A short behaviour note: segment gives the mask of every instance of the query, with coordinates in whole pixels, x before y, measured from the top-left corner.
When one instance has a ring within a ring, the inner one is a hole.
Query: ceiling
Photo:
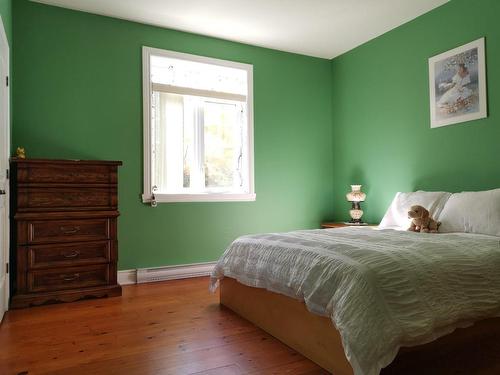
[[[174,29],[285,51],[329,59],[337,56],[449,1],[450,0],[204,0],[31,0],[37,2]]]

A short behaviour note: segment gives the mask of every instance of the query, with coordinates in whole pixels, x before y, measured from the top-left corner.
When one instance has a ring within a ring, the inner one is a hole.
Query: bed
[[[334,374],[376,375],[396,358],[417,347],[428,346],[431,352],[437,343],[464,340],[498,328],[500,313],[500,242],[497,236],[467,233],[446,233],[434,235],[394,230],[362,227],[352,228],[310,230],[242,236],[232,243],[216,265],[211,280],[212,291],[221,285],[221,303],[251,321]]]

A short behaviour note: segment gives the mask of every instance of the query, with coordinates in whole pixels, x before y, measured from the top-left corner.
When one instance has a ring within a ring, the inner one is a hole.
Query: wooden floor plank
[[[177,374],[220,375],[233,374],[290,374],[323,373],[319,367],[245,320],[219,305],[219,296],[208,292],[208,277],[123,287],[122,298],[83,301],[70,304],[43,306],[29,309],[8,311],[0,329],[0,374],[93,374],[97,375],[124,374],[132,375]]]

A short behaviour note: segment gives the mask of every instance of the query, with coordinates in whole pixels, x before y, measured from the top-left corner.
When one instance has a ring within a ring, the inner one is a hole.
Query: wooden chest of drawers
[[[11,217],[12,221],[11,256],[11,308],[17,308],[57,302],[68,302],[84,298],[121,295],[121,288],[117,283],[117,261],[118,257],[117,228],[118,209],[117,188],[117,171],[122,162],[115,161],[85,161],[63,160],[22,159],[12,158],[11,163]]]

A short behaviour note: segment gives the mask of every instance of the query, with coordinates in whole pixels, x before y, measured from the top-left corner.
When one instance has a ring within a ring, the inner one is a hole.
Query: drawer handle
[[[74,250],[70,252],[61,252],[61,256],[63,256],[65,258],[74,258],[79,256],[80,254],[81,253],[77,250]]]
[[[80,274],[76,273],[72,275],[61,275],[61,278],[65,281],[74,281],[80,278]]]
[[[78,226],[69,227],[67,226],[61,226],[60,229],[64,234],[73,234],[77,233],[80,229],[80,227]]]

